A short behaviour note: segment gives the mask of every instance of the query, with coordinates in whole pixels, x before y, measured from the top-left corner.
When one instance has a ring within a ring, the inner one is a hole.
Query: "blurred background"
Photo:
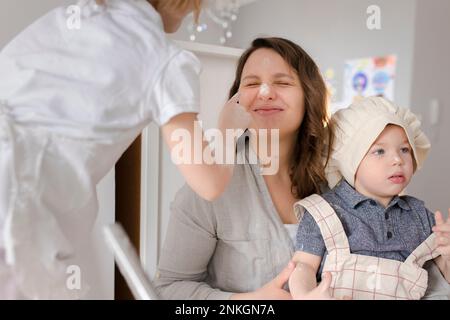
[[[411,108],[422,119],[423,129],[432,142],[431,152],[422,170],[416,174],[408,189],[408,193],[424,200],[430,209],[447,211],[450,206],[450,103],[450,0],[249,0],[219,0],[209,2],[208,10],[202,12],[199,26],[193,26],[192,19],[186,21],[174,37],[176,39],[241,48],[247,48],[253,39],[260,36],[279,36],[292,40],[304,48],[318,64],[328,84],[332,98],[332,110],[347,106],[358,95],[382,95],[405,107]]]

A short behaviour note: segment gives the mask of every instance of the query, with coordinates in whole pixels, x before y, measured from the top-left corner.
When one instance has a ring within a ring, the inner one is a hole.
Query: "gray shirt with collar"
[[[434,215],[425,207],[424,202],[413,197],[407,196],[395,196],[386,208],[382,206],[377,202],[359,193],[343,179],[337,186],[322,195],[336,212],[341,221],[349,242],[351,253],[404,261],[432,232],[431,228],[435,225]],[[318,271],[318,276],[320,276],[326,256],[326,248],[319,228],[309,212],[305,211],[297,232],[296,243],[296,250],[306,252],[323,257],[321,265]]]

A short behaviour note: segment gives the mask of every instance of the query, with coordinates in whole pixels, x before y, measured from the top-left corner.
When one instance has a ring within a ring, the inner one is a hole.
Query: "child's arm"
[[[224,158],[222,164],[211,163],[204,161],[203,154],[211,154],[210,148],[204,138],[203,132],[198,122],[196,113],[184,113],[174,117],[166,124],[162,126],[162,134],[168,146],[171,153],[180,142],[178,139],[173,139],[173,133],[177,130],[183,130],[189,133],[190,140],[188,144],[191,150],[184,150],[184,152],[190,151],[187,163],[176,164],[189,186],[199,195],[206,200],[211,201],[220,196],[227,186],[232,177],[234,164],[226,164],[226,153],[235,153],[235,147],[238,136],[234,136],[232,141],[223,141]],[[223,107],[219,120],[219,128],[225,140],[226,134],[226,129],[246,129],[251,120],[250,114],[246,111],[244,107],[237,104],[237,96],[235,96]],[[197,138],[193,132],[200,132],[201,141],[193,141]],[[195,152],[199,154],[195,159]],[[196,165],[195,160],[200,160]],[[194,146],[198,144],[198,149]]]
[[[184,113],[175,117],[162,127],[162,133],[171,153],[175,146],[181,142],[172,140],[172,134],[178,129],[186,129],[191,139],[190,144],[190,150],[186,150],[190,155],[188,163],[176,164],[187,183],[197,194],[206,200],[211,201],[218,197],[225,189],[229,182],[233,172],[233,165],[204,164],[202,159],[201,164],[195,164],[194,153],[199,152],[202,158],[204,153],[208,152],[209,147],[206,141],[202,141],[202,145],[196,152],[194,139],[194,130],[200,130],[203,139],[203,134],[202,130],[199,126],[196,114],[192,113]]]
[[[443,217],[441,212],[437,211],[435,214],[436,225],[432,229],[436,236],[436,243],[438,252],[442,255],[434,259],[435,262],[441,271],[446,280],[450,283],[450,208],[449,210],[449,218],[445,221]]]
[[[289,288],[293,299],[300,300],[328,300],[333,299],[329,288],[331,284],[332,277],[329,272],[324,273],[322,279],[321,283],[317,286],[316,276],[322,257],[317,256],[306,252],[297,251],[292,259],[296,264],[296,268],[292,273],[289,280]]]

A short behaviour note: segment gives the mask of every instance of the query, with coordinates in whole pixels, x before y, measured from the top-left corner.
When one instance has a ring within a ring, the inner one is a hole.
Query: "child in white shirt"
[[[175,145],[170,138],[175,129],[186,129],[193,135],[196,117],[199,110],[199,81],[200,63],[194,55],[177,47],[164,33],[176,32],[186,14],[194,11],[198,17],[202,0],[173,0],[157,1],[135,0],[82,0],[77,3],[81,15],[78,28],[70,25],[66,8],[55,9],[28,27],[0,52],[0,298],[5,287],[10,293],[13,286],[27,298],[78,298],[84,293],[79,290],[69,290],[66,285],[67,258],[76,258],[76,248],[89,233],[97,214],[96,185],[114,165],[121,155],[140,133],[152,120],[162,127],[162,133],[170,148]],[[184,164],[179,167],[187,182],[198,194],[209,200],[214,199],[224,190],[232,174],[232,166],[213,164]],[[250,118],[234,97],[225,106],[221,114],[220,128],[245,128]]]

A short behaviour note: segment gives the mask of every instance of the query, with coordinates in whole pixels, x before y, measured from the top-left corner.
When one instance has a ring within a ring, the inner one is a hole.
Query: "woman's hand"
[[[291,260],[288,265],[272,280],[268,283],[262,287],[253,292],[245,293],[235,294],[230,297],[231,300],[291,300],[292,298],[289,292],[283,289],[295,267],[295,265]]]
[[[331,295],[331,291],[330,288],[332,280],[332,276],[330,272],[325,272],[322,276],[322,280],[317,287],[316,287],[303,296],[301,297],[297,297],[298,299],[305,300],[337,300]]]

